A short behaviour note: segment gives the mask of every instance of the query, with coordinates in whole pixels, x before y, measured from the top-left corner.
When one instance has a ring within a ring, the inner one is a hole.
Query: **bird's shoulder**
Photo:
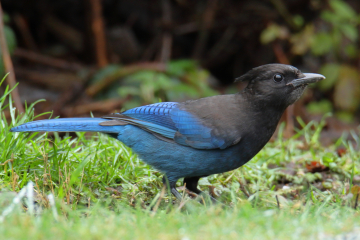
[[[178,130],[174,138],[179,142],[184,142],[189,145],[195,147],[200,146],[206,148],[218,148],[223,149],[238,143],[242,137],[243,130],[247,127],[243,123],[247,121],[241,121],[246,115],[242,110],[243,100],[239,94],[235,94],[231,95],[221,95],[180,103],[171,113],[172,119]],[[206,143],[206,147],[202,145]]]
[[[218,116],[220,115],[230,117],[226,115],[233,115],[230,113],[238,112],[243,106],[243,99],[240,94],[228,94],[226,95],[220,95],[183,102],[178,104],[178,108],[189,112],[201,118],[205,118],[208,116]]]

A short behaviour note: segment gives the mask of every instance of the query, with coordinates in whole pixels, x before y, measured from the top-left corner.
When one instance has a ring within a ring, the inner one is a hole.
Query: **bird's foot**
[[[209,194],[203,193],[205,192],[201,192],[198,194],[199,202],[202,204],[207,205],[205,204],[210,203],[214,205],[218,205],[225,206],[225,204],[224,204]]]

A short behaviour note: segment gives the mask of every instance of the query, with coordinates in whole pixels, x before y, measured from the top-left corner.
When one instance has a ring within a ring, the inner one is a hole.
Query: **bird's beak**
[[[297,87],[301,85],[306,85],[308,84],[317,82],[321,80],[325,79],[325,76],[324,76],[320,74],[308,73],[304,73],[302,74],[306,76],[304,77],[292,80],[291,82],[287,83],[287,85],[290,85],[294,87]]]

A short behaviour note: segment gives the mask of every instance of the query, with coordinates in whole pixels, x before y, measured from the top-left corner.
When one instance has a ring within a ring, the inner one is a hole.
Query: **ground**
[[[184,194],[184,199],[180,202],[166,192],[162,191],[161,174],[145,164],[129,149],[116,140],[100,134],[90,135],[83,133],[72,135],[10,133],[9,128],[33,119],[33,106],[29,106],[25,115],[17,116],[12,104],[6,104],[8,90],[0,99],[0,111],[10,110],[12,121],[7,122],[1,111],[0,146],[0,235],[5,239],[207,239],[359,239],[360,233],[359,225],[360,221],[357,203],[360,190],[359,131],[354,130],[325,148],[319,141],[324,121],[304,124],[291,139],[282,138],[282,124],[276,138],[271,142],[245,166],[233,171],[204,178],[200,181],[200,188],[218,199],[223,204],[213,204],[207,201],[201,205],[195,195]],[[28,188],[32,189],[30,181],[33,183],[34,194],[33,199]],[[184,189],[179,181],[178,189],[182,194]],[[22,200],[16,201],[21,194],[25,194]],[[51,195],[55,201],[51,202]]]

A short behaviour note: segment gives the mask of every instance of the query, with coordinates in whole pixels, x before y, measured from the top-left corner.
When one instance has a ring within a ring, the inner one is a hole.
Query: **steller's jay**
[[[272,136],[285,109],[299,99],[308,84],[316,82],[326,78],[320,74],[304,73],[292,66],[280,64],[267,64],[253,69],[235,80],[249,83],[242,92],[234,94],[214,96],[180,103],[174,102],[164,102],[138,107],[119,113],[112,114],[99,118],[69,118],[34,121],[12,128],[11,132],[38,132],[45,131],[68,132],[80,131],[106,133],[122,142],[138,154],[143,161],[164,173],[163,182],[169,184],[172,193],[176,198],[181,199],[181,195],[175,188],[178,179],[183,178],[187,189],[197,194],[202,193],[197,187],[199,179],[209,175],[233,170],[245,164],[260,151]]]

